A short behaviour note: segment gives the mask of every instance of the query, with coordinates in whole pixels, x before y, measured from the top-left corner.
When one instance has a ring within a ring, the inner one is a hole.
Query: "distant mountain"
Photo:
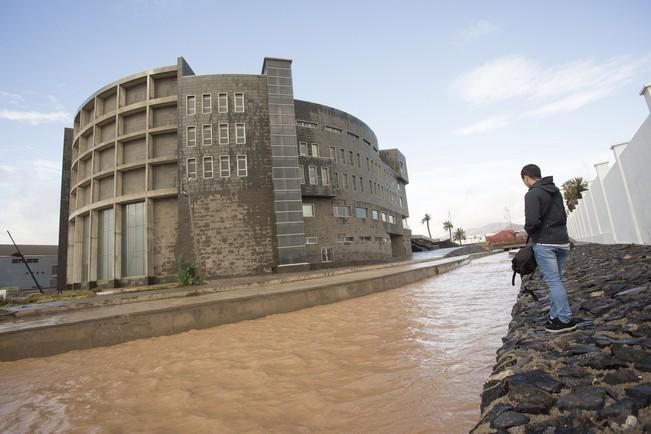
[[[490,223],[477,228],[473,228],[465,230],[466,234],[471,236],[478,235],[492,234],[504,230],[511,229],[515,231],[522,231],[524,226],[520,224],[516,224],[505,222],[499,223]]]

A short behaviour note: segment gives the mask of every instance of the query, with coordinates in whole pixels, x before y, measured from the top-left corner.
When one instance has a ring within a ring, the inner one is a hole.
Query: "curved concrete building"
[[[408,181],[405,157],[396,149],[379,150],[376,136],[368,126],[354,116],[326,106],[293,99],[291,60],[265,58],[261,75],[196,75],[182,57],[176,64],[129,76],[103,87],[85,101],[75,116],[74,128],[65,130],[62,180],[59,267],[62,287],[110,287],[173,280],[182,259],[197,264],[203,279],[383,261],[410,256],[410,233],[406,226],[408,211],[405,187]]]

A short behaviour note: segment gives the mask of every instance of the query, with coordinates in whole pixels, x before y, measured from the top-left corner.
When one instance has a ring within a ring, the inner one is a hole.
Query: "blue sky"
[[[649,113],[638,91],[651,81],[651,25],[651,2],[647,1],[477,1],[431,2],[423,1],[346,1],[310,2],[141,0],[36,2],[27,0],[0,4],[0,195],[5,199],[0,211],[0,229],[9,229],[24,243],[56,243],[58,227],[58,208],[63,128],[71,125],[72,115],[89,95],[109,82],[139,71],[175,63],[182,54],[197,73],[260,73],[263,56],[293,58],[295,97],[337,107],[362,119],[376,132],[381,148],[399,147],[407,157],[411,183],[407,188],[413,232],[425,233],[420,221],[425,212],[432,215],[433,235],[444,235],[440,225],[450,214],[454,225],[469,228],[504,220],[507,207],[514,222],[522,221],[522,198],[525,190],[519,179],[520,167],[534,161],[560,182],[574,176],[594,177],[593,164],[612,159],[609,146],[629,140]]]

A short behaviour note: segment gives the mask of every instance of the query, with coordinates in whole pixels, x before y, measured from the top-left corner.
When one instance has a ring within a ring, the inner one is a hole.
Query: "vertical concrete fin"
[[[58,247],[57,282],[57,291],[61,291],[65,289],[67,277],[68,239],[68,227],[70,192],[70,181],[71,161],[72,145],[75,131],[71,128],[64,128],[63,151],[60,204]]]
[[[650,84],[646,86],[641,90],[640,95],[644,96],[647,105],[650,112],[651,112],[651,84]]]

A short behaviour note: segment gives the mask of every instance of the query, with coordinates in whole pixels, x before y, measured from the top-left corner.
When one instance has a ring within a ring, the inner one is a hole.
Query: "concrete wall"
[[[585,192],[576,209],[568,216],[568,229],[571,237],[580,241],[604,243],[628,243],[651,244],[651,171],[648,166],[651,161],[651,116],[649,116],[629,142],[616,145],[612,147],[615,159],[615,164],[602,163],[596,165],[597,176],[590,184],[589,192]],[[646,87],[641,93],[647,101],[651,100],[650,87]]]
[[[0,288],[11,287],[15,287],[21,289],[30,289],[36,287],[32,278],[29,274],[25,265],[20,258],[7,256],[2,256],[0,259]],[[51,255],[24,255],[28,260],[28,264],[39,284],[43,288],[57,287],[56,275],[53,272],[53,266],[57,265],[58,260],[57,256]]]

